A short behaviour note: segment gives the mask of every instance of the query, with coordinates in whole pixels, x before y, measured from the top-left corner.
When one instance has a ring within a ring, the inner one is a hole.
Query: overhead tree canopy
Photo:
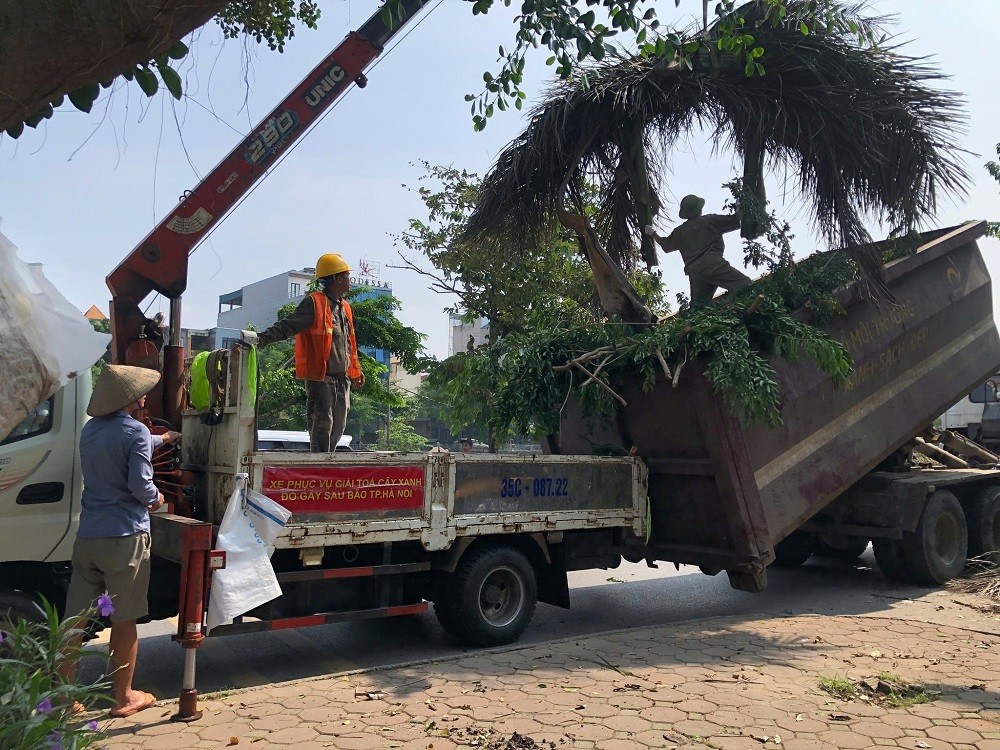
[[[244,35],[280,52],[300,24],[313,29],[321,16],[317,0],[54,0],[50,2],[0,1],[0,130],[18,138],[25,125],[36,127],[68,98],[76,108],[89,112],[100,92],[122,76],[151,96],[164,88],[177,99],[183,95],[181,78],[172,65],[189,52],[181,40],[214,18],[228,38]],[[516,0],[521,9],[513,39],[499,39],[498,69],[484,73],[482,91],[468,95],[475,128],[482,129],[493,112],[522,107],[526,96],[522,86],[527,50],[540,45],[552,52],[548,60],[559,76],[567,79],[581,62],[600,60],[625,48],[644,56],[676,56],[683,62],[700,45],[697,40],[684,43],[677,32],[661,25],[656,16],[656,0],[526,0]],[[723,0],[716,9],[730,56],[748,62],[747,74],[759,72],[761,50],[751,37],[737,33],[738,25],[727,21],[734,12],[732,0]],[[474,16],[487,13],[496,6],[511,6],[515,0],[466,0]],[[768,17],[779,18],[784,12],[785,0],[755,0]],[[385,0],[382,7],[386,17],[400,17],[400,0]],[[815,2],[809,21],[825,22],[825,4]],[[707,11],[708,1],[687,0],[692,10]]]

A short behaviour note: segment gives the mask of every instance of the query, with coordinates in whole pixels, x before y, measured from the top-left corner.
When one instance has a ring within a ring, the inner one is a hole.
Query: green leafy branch
[[[679,380],[688,364],[697,360],[715,391],[745,424],[780,425],[781,396],[772,360],[811,361],[837,385],[847,384],[853,363],[846,349],[818,326],[843,311],[834,293],[855,279],[855,265],[843,252],[818,253],[797,264],[784,250],[772,249],[767,256],[770,273],[745,291],[700,308],[686,308],[657,325],[633,334],[613,321],[562,325],[506,335],[479,349],[449,358],[430,376],[456,406],[450,418],[459,423],[485,422],[498,442],[511,433],[547,434],[557,430],[562,409],[571,392],[592,421],[613,415],[618,391],[624,382],[639,383],[646,391],[661,379]],[[806,321],[799,316],[799,309],[807,311]]]
[[[766,50],[746,28],[745,5],[726,0],[716,3],[713,36],[709,36],[707,10],[709,0],[703,0],[704,22],[700,35],[661,25],[653,0],[546,0],[523,0],[512,48],[499,45],[498,54],[499,70],[483,72],[484,88],[478,93],[465,95],[470,104],[474,130],[481,131],[496,112],[522,108],[527,95],[522,88],[527,50],[544,46],[550,53],[545,65],[554,67],[557,77],[567,81],[575,76],[584,90],[590,86],[586,66],[631,48],[641,58],[658,58],[668,65],[693,69],[700,52],[717,68],[721,52],[742,66],[747,76],[764,75]],[[776,26],[784,24],[797,28],[804,36],[820,25],[829,34],[854,37],[861,46],[876,46],[884,41],[876,23],[869,24],[845,15],[840,7],[824,2],[808,2],[793,18],[787,0],[755,0],[764,10],[764,19]],[[486,14],[496,5],[510,6],[513,0],[465,0],[472,3],[474,15]],[[387,0],[387,9],[398,5],[401,0]]]
[[[297,23],[315,30],[321,13],[316,0],[229,0],[216,18],[225,38],[252,37],[259,43],[265,43],[272,51],[283,52],[285,43],[294,36]],[[166,52],[122,70],[119,76],[130,82],[134,81],[147,97],[153,97],[162,87],[178,101],[183,95],[182,79],[173,64],[188,56],[188,46],[178,39]],[[103,89],[110,89],[118,79],[117,77],[98,83],[88,84],[66,94],[55,97],[37,112],[20,123],[6,129],[7,134],[16,139],[23,133],[25,127],[36,128],[41,122],[50,118],[66,99],[79,111],[90,113]]]
[[[1000,184],[1000,163],[991,160],[984,165],[991,176]],[[987,235],[1000,239],[1000,222],[988,222],[987,227]],[[996,150],[999,158],[1000,156],[1000,143],[997,143]]]
[[[161,82],[170,94],[179,101],[183,95],[182,79],[172,64],[187,57],[190,48],[184,43],[178,40],[167,51],[151,60],[139,63],[122,72],[121,77],[128,81],[134,81],[146,96],[151,97],[157,93]],[[61,106],[67,98],[77,110],[87,113],[91,111],[103,89],[109,89],[114,85],[116,78],[97,84],[90,84],[70,92],[65,96],[59,95],[37,112],[22,123],[6,129],[8,135],[16,139],[23,133],[25,125],[34,129],[44,120],[51,119],[55,109]]]

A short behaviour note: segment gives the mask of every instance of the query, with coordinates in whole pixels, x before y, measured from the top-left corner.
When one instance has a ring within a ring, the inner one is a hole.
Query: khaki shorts
[[[134,621],[148,614],[147,598],[150,575],[150,538],[148,533],[142,532],[130,536],[103,538],[76,538],[72,559],[72,575],[67,596],[66,615],[71,616],[80,614],[93,606],[98,597],[106,591],[111,597],[114,610],[110,617],[112,623]]]

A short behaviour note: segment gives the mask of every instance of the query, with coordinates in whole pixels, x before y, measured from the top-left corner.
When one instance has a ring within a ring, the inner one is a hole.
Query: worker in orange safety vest
[[[295,336],[295,361],[296,377],[305,381],[307,396],[307,414],[311,452],[325,453],[335,448],[344,432],[350,404],[351,384],[362,388],[366,380],[359,364],[351,305],[343,298],[350,288],[350,267],[341,255],[327,252],[318,259],[315,274],[323,290],[306,295],[294,312],[261,332],[241,331],[241,344],[262,347]]]

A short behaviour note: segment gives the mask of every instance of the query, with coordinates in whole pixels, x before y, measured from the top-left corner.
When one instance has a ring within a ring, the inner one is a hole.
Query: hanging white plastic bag
[[[243,489],[246,481],[245,474],[237,478],[238,487],[230,497],[218,534],[216,548],[226,551],[226,568],[213,572],[207,619],[206,634],[218,625],[231,623],[234,618],[281,595],[281,590],[270,562],[274,539],[291,516],[291,512],[272,500],[250,489]]]
[[[80,311],[67,300],[43,275],[39,264],[28,264],[17,258],[17,248],[0,232],[0,362],[0,441],[4,438],[38,406],[79,373],[81,377],[90,377],[90,368],[106,351],[111,336],[95,331]]]

